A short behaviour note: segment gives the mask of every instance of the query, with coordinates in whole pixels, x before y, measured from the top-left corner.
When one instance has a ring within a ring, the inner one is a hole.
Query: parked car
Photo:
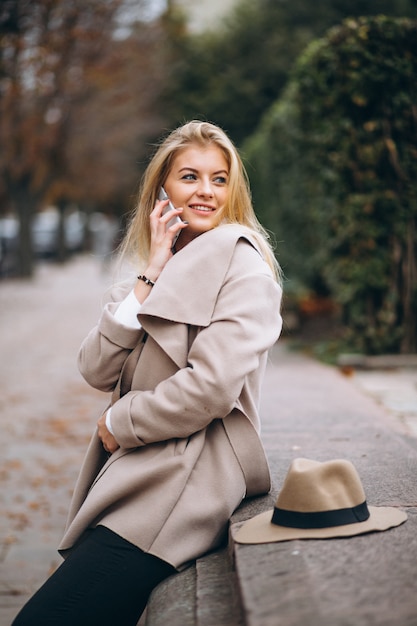
[[[60,215],[58,210],[54,207],[50,207],[37,213],[33,216],[31,228],[33,251],[36,258],[54,258],[58,255],[59,237],[59,225]],[[0,276],[9,276],[15,273],[17,265],[17,253],[19,242],[20,223],[15,215],[11,214],[0,217]],[[86,214],[75,208],[64,216],[64,234],[66,250],[72,254],[83,249],[85,236],[87,218]]]
[[[35,214],[32,224],[32,242],[35,255],[39,257],[54,257],[58,254],[59,238],[59,225],[60,215],[58,210],[54,207],[50,207],[36,214]],[[66,250],[72,253],[82,250],[85,235],[86,215],[78,210],[74,210],[64,215],[64,234]]]
[[[52,257],[56,255],[58,251],[58,236],[59,220],[60,218],[58,210],[53,207],[35,214],[32,223],[32,243],[34,254],[38,257]]]
[[[0,276],[10,276],[14,274],[16,270],[17,260],[17,253],[19,233],[19,224],[17,219],[12,215],[6,215],[0,218]]]
[[[83,249],[87,222],[87,216],[85,213],[78,210],[74,210],[68,214],[65,218],[64,226],[65,230],[65,241],[68,252],[78,252]]]

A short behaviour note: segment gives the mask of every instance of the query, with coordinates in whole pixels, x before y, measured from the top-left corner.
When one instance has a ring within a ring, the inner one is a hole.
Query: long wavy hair
[[[178,152],[191,145],[205,147],[215,144],[223,153],[229,169],[227,198],[220,217],[220,223],[240,224],[247,228],[259,246],[276,279],[280,280],[280,269],[274,254],[269,235],[258,220],[253,209],[247,173],[236,148],[224,131],[212,123],[197,121],[190,121],[171,132],[157,148],[145,172],[139,189],[138,200],[120,248],[121,259],[133,262],[140,270],[146,266],[150,251],[151,234],[149,217],[157,200],[160,188],[164,185]]]

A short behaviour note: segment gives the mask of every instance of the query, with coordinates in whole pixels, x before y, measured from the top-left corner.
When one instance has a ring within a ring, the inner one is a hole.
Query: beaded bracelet
[[[155,282],[151,280],[144,275],[138,275],[137,278],[138,280],[142,280],[144,282],[148,285],[152,287],[155,285]]]

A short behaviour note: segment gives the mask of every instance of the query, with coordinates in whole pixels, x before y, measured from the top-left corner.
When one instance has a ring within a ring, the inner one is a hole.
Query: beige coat
[[[268,350],[278,338],[281,328],[280,305],[281,291],[252,240],[241,226],[224,225],[199,236],[169,261],[142,307],[139,318],[143,328],[135,331],[114,321],[113,313],[128,290],[115,289],[97,326],[92,330],[81,347],[79,360],[81,373],[92,386],[105,391],[113,391],[112,426],[120,448],[108,459],[95,432],[90,444],[73,496],[66,532],[59,549],[65,555],[89,528],[101,523],[141,548],[165,560],[178,568],[218,545],[224,535],[230,516],[245,495],[265,494],[270,488],[269,469],[259,437],[258,401]]]

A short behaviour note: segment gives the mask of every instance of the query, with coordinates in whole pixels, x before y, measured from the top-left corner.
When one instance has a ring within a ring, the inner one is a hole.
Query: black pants
[[[105,527],[98,526],[68,557],[56,571],[27,603],[15,619],[13,626],[135,626],[145,607],[151,591],[163,580],[177,571],[171,565],[141,550]]]

